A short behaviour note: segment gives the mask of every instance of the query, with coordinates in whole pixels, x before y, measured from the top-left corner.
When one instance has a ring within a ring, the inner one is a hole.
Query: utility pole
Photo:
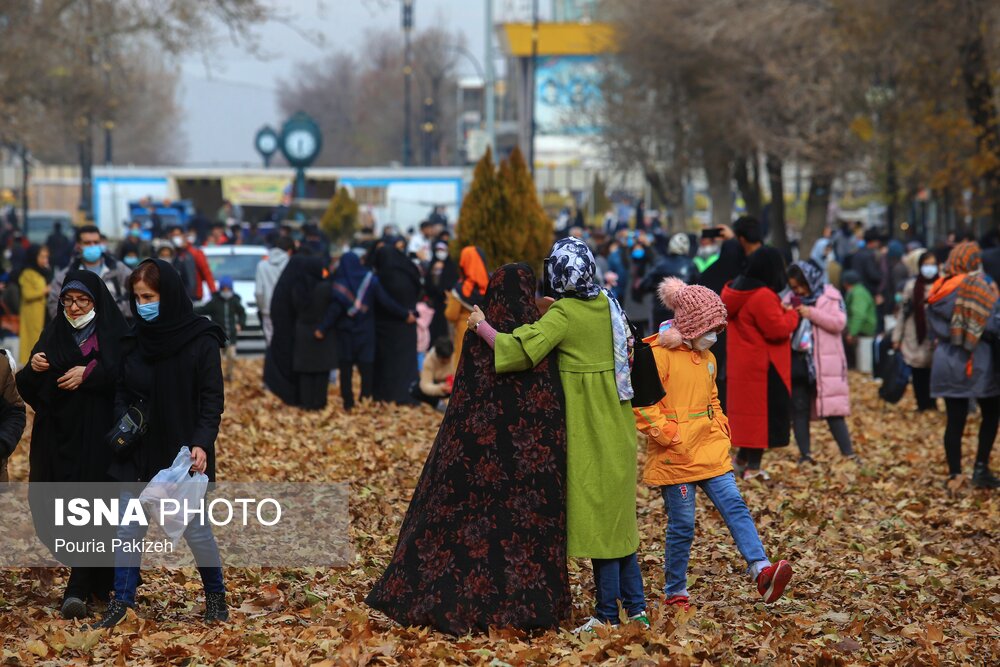
[[[412,70],[411,35],[413,24],[413,0],[403,0],[403,10],[402,19],[405,42],[404,70],[404,125],[403,148],[403,166],[410,166],[412,162],[411,121],[411,88]]]
[[[485,0],[485,64],[484,91],[487,143],[488,148],[494,153],[494,160],[496,151],[495,114],[495,82],[493,48],[493,0]]]
[[[533,177],[535,173],[535,138],[536,128],[535,115],[537,79],[537,67],[539,28],[539,15],[538,0],[533,0],[532,7],[532,48],[530,68],[531,75],[529,116],[530,120],[528,155],[528,166]]]

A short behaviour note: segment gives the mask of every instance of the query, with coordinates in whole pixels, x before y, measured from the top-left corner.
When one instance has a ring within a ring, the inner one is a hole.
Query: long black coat
[[[411,404],[415,402],[409,391],[410,386],[418,377],[416,354],[417,333],[416,324],[409,324],[376,300],[375,309],[376,341],[373,398],[377,401]],[[383,288],[393,300],[408,311],[414,311],[422,289],[422,279],[419,269],[397,249],[388,244],[376,254],[374,265]]]
[[[207,474],[211,482],[215,480],[215,445],[224,408],[224,389],[219,342],[215,336],[206,333],[189,342],[174,355],[161,360],[149,361],[141,355],[133,339],[127,341],[120,379],[115,399],[116,414],[121,414],[140,397],[149,407],[149,429],[128,457],[112,462],[111,475],[119,481],[147,481],[160,470],[169,467],[182,446],[200,446],[207,454]]]
[[[169,263],[154,259],[141,263],[136,271],[145,271],[150,263],[155,264],[159,276],[160,296],[159,316],[150,323],[139,318],[134,296],[129,299],[137,323],[131,335],[126,338],[115,400],[116,413],[120,414],[140,399],[144,402],[150,428],[132,450],[113,462],[111,472],[113,478],[122,481],[147,481],[160,470],[170,466],[182,446],[201,447],[207,454],[207,474],[210,480],[215,480],[215,444],[224,407],[224,392],[220,348],[227,340],[220,326],[194,313],[181,278]]]
[[[29,459],[29,482],[99,482],[108,480],[107,470],[112,458],[105,438],[115,419],[114,403],[115,383],[120,361],[120,337],[126,330],[125,322],[105,284],[97,275],[88,271],[67,272],[66,282],[81,281],[94,295],[96,313],[94,335],[98,347],[84,355],[75,341],[60,304],[56,318],[47,325],[31,354],[44,352],[50,363],[50,370],[37,372],[28,364],[15,376],[21,397],[35,410]],[[57,380],[72,367],[92,364],[93,368],[80,387],[72,391],[59,389]]]
[[[295,344],[293,352],[294,368],[295,373],[321,373],[326,375],[339,364],[338,348],[338,339],[334,331],[328,331],[322,340],[315,338],[315,331],[319,328],[324,317],[334,300],[331,281],[324,280],[317,283],[308,294],[293,294],[297,316],[295,334]]]

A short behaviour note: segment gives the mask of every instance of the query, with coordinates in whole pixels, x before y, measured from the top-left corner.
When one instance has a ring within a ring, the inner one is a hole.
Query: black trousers
[[[931,368],[911,368],[912,372],[911,376],[913,388],[917,403],[917,409],[920,411],[937,409],[937,401],[930,394],[930,386]]]
[[[353,370],[355,365],[355,361],[341,361],[339,366],[340,380],[340,387],[344,410],[351,410],[355,404],[355,400],[353,392]],[[372,398],[374,371],[374,363],[356,363],[361,377],[361,389],[360,398]]]
[[[961,460],[962,438],[969,410],[969,398],[945,398],[947,422],[944,438],[944,446],[950,475],[961,475]],[[975,462],[988,464],[990,456],[1000,423],[1000,397],[978,398],[982,418],[978,438],[978,448]]]
[[[64,595],[64,600],[71,597],[79,598],[85,602],[89,602],[92,596],[102,601],[108,601],[110,592],[114,589],[114,567],[72,567]]]

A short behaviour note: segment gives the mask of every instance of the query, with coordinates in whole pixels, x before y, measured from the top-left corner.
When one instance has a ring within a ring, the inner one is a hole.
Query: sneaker
[[[61,608],[61,614],[63,618],[68,620],[75,619],[80,619],[86,617],[88,613],[87,607],[85,603],[82,599],[75,597],[68,597],[64,599]]]
[[[115,600],[111,600],[108,604],[104,615],[99,622],[91,626],[90,629],[109,629],[113,628],[125,618],[129,607],[121,601]]]
[[[780,560],[779,562],[766,568],[759,573],[757,579],[757,589],[759,593],[763,598],[765,603],[772,603],[780,598],[793,574],[790,564],[785,560]]]
[[[810,456],[800,456],[798,460],[798,465],[801,466],[806,465],[810,465],[814,466],[818,463]]]
[[[642,624],[646,630],[651,627],[648,617],[645,612],[640,612],[629,617],[629,622],[637,622]]]
[[[862,462],[861,458],[856,454],[852,454],[845,457],[847,461],[854,463],[856,465],[861,466]]]
[[[742,475],[742,479],[746,481],[754,479],[758,479],[762,481],[769,481],[772,479],[765,469],[746,469]]]
[[[206,593],[206,608],[203,619],[205,623],[220,622],[228,622],[229,615],[224,592],[216,592],[214,593]]]
[[[580,634],[586,632],[593,632],[595,628],[608,625],[607,623],[595,617],[590,617],[586,623],[579,627],[573,630],[573,634]]]
[[[689,611],[690,609],[689,597],[682,595],[674,595],[668,597],[664,602],[664,607],[676,606],[685,611]]]

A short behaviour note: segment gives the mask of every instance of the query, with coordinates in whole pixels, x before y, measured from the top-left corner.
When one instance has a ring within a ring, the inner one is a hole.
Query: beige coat
[[[928,334],[922,344],[918,340],[915,323],[912,311],[912,303],[915,279],[910,279],[903,288],[902,297],[903,308],[902,312],[907,314],[902,321],[898,322],[892,333],[893,344],[898,345],[906,364],[913,368],[930,368],[933,355],[933,348],[929,333],[929,323],[928,327]]]

